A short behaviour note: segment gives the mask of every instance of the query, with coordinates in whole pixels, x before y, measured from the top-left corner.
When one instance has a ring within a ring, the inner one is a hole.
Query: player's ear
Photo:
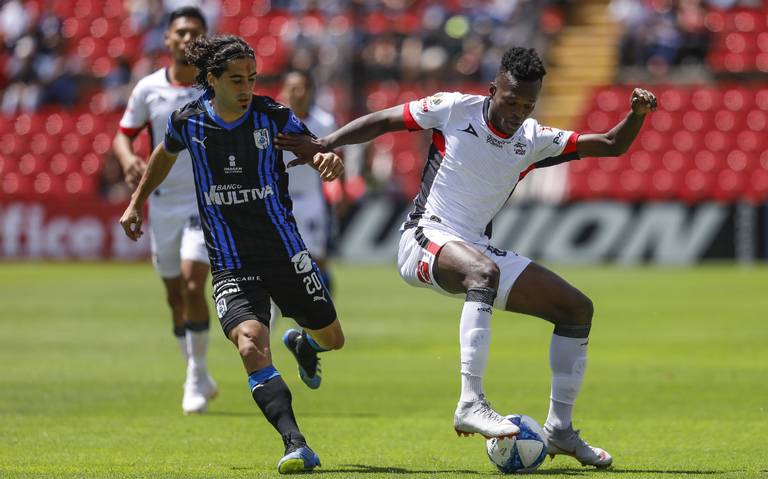
[[[214,89],[217,78],[212,72],[208,72],[206,78],[208,84],[212,89],[213,87]]]
[[[496,87],[495,81],[494,81],[490,83],[489,88],[490,97],[493,98],[497,90],[497,85]]]

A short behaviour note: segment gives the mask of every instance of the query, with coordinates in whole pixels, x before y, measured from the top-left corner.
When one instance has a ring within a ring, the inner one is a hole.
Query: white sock
[[[460,401],[464,402],[479,400],[483,395],[483,377],[487,363],[490,341],[490,323],[492,312],[492,306],[496,291],[489,288],[473,288],[468,290],[466,300],[463,307],[460,323],[461,392]]]
[[[188,367],[193,372],[201,376],[207,375],[207,361],[208,335],[208,329],[197,331],[189,329],[186,330],[186,343],[189,356],[188,361]]]
[[[179,336],[175,336],[179,349],[184,359],[185,363],[189,361],[189,356],[187,351],[187,347],[186,332],[185,335]]]
[[[557,429],[567,428],[571,425],[573,406],[578,395],[584,377],[586,366],[589,325],[569,327],[557,326],[550,343],[550,364],[552,372],[552,381],[550,401],[550,407],[546,423]],[[583,335],[583,337],[571,337],[560,335],[564,333],[571,335]]]

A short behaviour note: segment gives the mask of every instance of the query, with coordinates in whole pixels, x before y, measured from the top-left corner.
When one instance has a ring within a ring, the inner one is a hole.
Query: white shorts
[[[182,260],[189,260],[206,264],[210,264],[199,216],[195,215],[191,216],[187,214],[165,215],[153,211],[151,215],[150,228],[151,247],[153,264],[160,277],[167,278],[180,277]]]
[[[500,271],[499,285],[496,298],[493,305],[495,309],[505,310],[508,295],[514,283],[526,267],[531,263],[531,259],[519,255],[512,251],[501,250],[494,247],[487,242],[481,242],[475,243],[466,241],[455,235],[441,230],[425,227],[411,227],[402,233],[399,245],[398,258],[398,267],[400,274],[405,281],[412,286],[430,288],[442,294],[454,297],[462,298],[466,295],[449,293],[439,286],[435,280],[434,270],[436,266],[436,255],[445,244],[451,241],[461,242],[471,246],[496,263]]]
[[[324,258],[327,254],[327,248],[329,224],[328,211],[326,204],[323,198],[312,195],[293,197],[293,213],[301,236],[311,256],[318,258]]]

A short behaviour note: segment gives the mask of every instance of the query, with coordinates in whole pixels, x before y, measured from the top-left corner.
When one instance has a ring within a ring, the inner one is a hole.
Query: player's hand
[[[139,156],[134,156],[129,163],[123,166],[124,181],[129,185],[132,190],[135,190],[139,183],[146,169],[146,164]]]
[[[318,153],[314,155],[310,164],[314,168],[319,171],[321,179],[326,182],[334,180],[342,175],[344,171],[344,165],[342,159],[336,154],[331,152],[329,153]]]
[[[123,228],[125,233],[131,240],[136,241],[143,235],[141,228],[143,221],[141,209],[135,206],[132,202],[127,208],[120,219],[120,223]]]
[[[288,168],[303,164],[311,163],[315,154],[323,152],[324,148],[317,139],[315,139],[308,135],[298,134],[287,134],[279,133],[274,142],[276,148],[282,150],[290,151],[296,155],[296,159],[288,163]]]
[[[631,106],[633,113],[640,115],[644,115],[657,109],[657,101],[655,96],[650,92],[646,90],[638,88],[635,88],[631,97]]]

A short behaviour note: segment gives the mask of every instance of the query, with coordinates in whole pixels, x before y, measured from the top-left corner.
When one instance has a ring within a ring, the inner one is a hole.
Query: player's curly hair
[[[515,79],[523,81],[533,81],[542,80],[546,74],[546,70],[538,54],[533,48],[515,47],[511,47],[504,53],[499,71],[499,73],[509,72]]]
[[[199,37],[186,47],[186,57],[190,64],[195,65],[198,71],[195,80],[195,84],[204,89],[213,97],[214,92],[208,84],[207,76],[210,71],[218,79],[226,69],[227,63],[233,60],[244,58],[251,58],[255,60],[254,50],[242,38],[232,35],[218,35],[211,37]]]

